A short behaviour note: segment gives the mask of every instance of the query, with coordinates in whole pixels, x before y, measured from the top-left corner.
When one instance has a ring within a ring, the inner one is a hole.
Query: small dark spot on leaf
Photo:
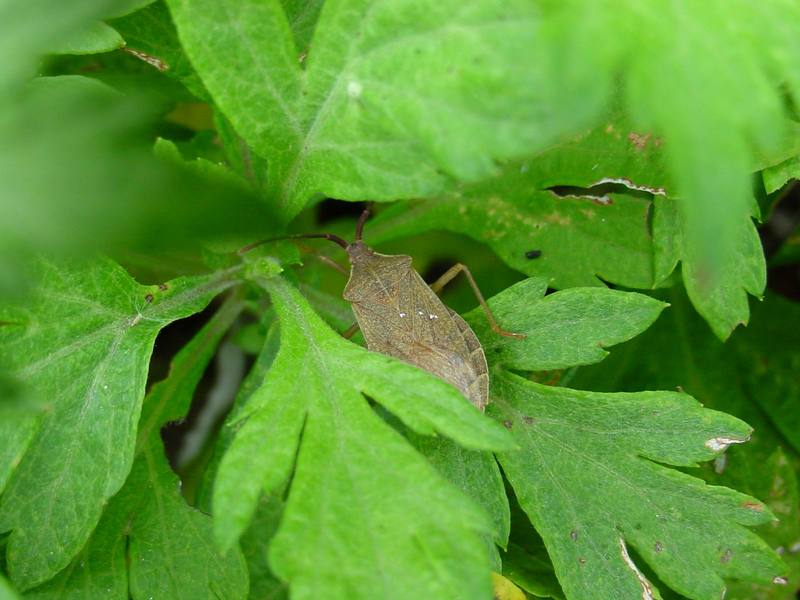
[[[529,425],[533,424],[535,421],[532,417],[528,416],[524,416],[523,419],[524,422]]]
[[[525,253],[525,257],[529,259],[534,259],[538,258],[542,255],[542,251],[537,249],[533,249],[535,250],[530,250],[526,252]]]
[[[572,530],[570,533],[570,539],[573,541],[577,541],[578,537],[578,534],[576,530]]]
[[[586,565],[586,559],[582,557],[579,557],[578,561],[581,566],[583,566],[585,563]]]
[[[731,559],[732,555],[732,551],[728,548],[722,555],[720,559],[720,562],[724,564],[729,562]]]
[[[502,352],[502,348],[498,346],[494,348],[494,351],[499,354],[500,353]]]
[[[663,550],[663,546],[661,542],[660,541],[656,541],[654,545],[654,548],[655,552],[660,552]]]
[[[168,289],[168,285],[166,283],[162,283],[158,285],[159,290],[164,291],[165,291]]]
[[[512,421],[510,420],[504,420],[503,422],[503,426],[508,429],[512,429],[513,425]]]
[[[153,295],[148,293],[145,297],[145,301],[148,303],[150,303],[154,300],[154,296]]]

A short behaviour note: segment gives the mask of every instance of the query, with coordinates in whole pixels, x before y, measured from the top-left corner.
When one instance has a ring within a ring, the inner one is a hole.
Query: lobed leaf
[[[716,335],[724,341],[738,325],[747,324],[749,316],[748,294],[761,297],[766,284],[766,264],[758,232],[749,214],[738,220],[735,229],[735,238],[726,255],[718,260],[719,267],[714,275],[710,272],[705,261],[695,253],[696,248],[687,242],[686,223],[675,201],[668,199],[656,199],[653,223],[656,279],[661,282],[673,271],[679,261],[683,263],[682,272],[683,280],[688,294],[699,313],[705,318]]]
[[[159,330],[170,322],[201,310],[213,297],[234,283],[233,272],[222,272],[213,276],[178,279],[163,286],[140,286],[110,259],[56,263],[40,260],[31,266],[29,276],[35,287],[24,305],[1,310],[0,319],[10,324],[0,328],[0,361],[29,386],[33,395],[48,402],[50,408],[0,501],[0,531],[11,531],[7,552],[10,576],[23,590],[45,581],[67,565],[91,534],[108,499],[119,490],[131,469],[138,420],[153,342]]]
[[[250,146],[270,160],[270,186],[288,221],[316,194],[353,199],[386,199],[431,195],[456,179],[476,180],[494,172],[493,159],[511,157],[541,146],[552,136],[550,122],[537,107],[538,72],[529,67],[535,33],[535,6],[523,1],[503,2],[483,0],[466,4],[450,0],[433,5],[415,0],[392,2],[353,0],[324,4],[309,42],[310,26],[297,24],[298,3],[244,1],[174,0],[169,1],[184,46],[215,101]],[[311,3],[309,13],[313,15],[319,4]]]
[[[765,523],[774,517],[760,501],[726,488],[708,486],[700,480],[661,465],[690,466],[712,458],[729,445],[746,441],[752,431],[746,424],[733,417],[705,409],[686,394],[663,392],[603,394],[541,386],[509,373],[496,373],[494,380],[496,399],[490,410],[512,431],[523,450],[500,454],[500,462],[523,508],[545,541],[561,584],[568,598],[656,597],[657,592],[631,557],[630,547],[673,589],[691,598],[720,598],[725,587],[722,577],[734,577],[767,583],[785,572],[782,561],[760,538],[744,527]]]
[[[544,276],[555,289],[609,282],[629,287],[652,288],[662,284],[682,261],[684,282],[696,307],[720,338],[725,339],[737,325],[748,322],[748,294],[760,296],[765,286],[765,264],[759,240],[750,212],[735,223],[735,245],[722,260],[725,265],[712,273],[689,240],[673,176],[667,170],[664,141],[649,131],[634,128],[624,116],[616,114],[599,126],[522,163],[507,166],[498,177],[459,190],[440,199],[392,207],[374,221],[368,232],[373,243],[432,229],[447,229],[464,233],[490,246],[508,265],[530,276]],[[788,146],[779,156],[794,150]]]
[[[789,587],[731,581],[727,598],[785,598],[795,593],[800,572],[800,557],[790,550],[800,538],[800,508],[797,502],[796,460],[789,447],[793,439],[792,419],[797,412],[792,363],[795,345],[789,342],[796,328],[787,325],[795,307],[775,295],[754,306],[752,326],[736,332],[725,345],[710,333],[691,308],[685,295],[678,288],[662,295],[671,302],[671,309],[645,334],[620,347],[601,365],[580,369],[569,383],[582,389],[609,390],[637,390],[644,386],[664,388],[679,387],[694,395],[707,406],[728,412],[747,421],[755,429],[748,444],[731,447],[698,473],[709,482],[729,486],[762,499],[780,520],[760,527],[757,532],[774,548],[779,549],[789,567]]]
[[[492,426],[455,388],[416,368],[354,346],[329,329],[292,287],[277,278],[265,282],[281,320],[281,347],[262,387],[252,396],[242,417],[246,419],[220,465],[214,492],[215,530],[223,547],[232,544],[250,520],[262,490],[268,492],[285,483],[293,466],[294,473],[283,519],[270,548],[270,563],[277,576],[289,582],[293,597],[305,598],[323,592],[329,598],[404,597],[413,598],[444,593],[469,598],[489,595],[488,555],[477,534],[490,532],[485,516],[437,475],[417,453],[370,409],[361,394],[368,393],[420,433],[440,432],[472,447],[509,447],[504,430]],[[297,553],[298,545],[308,550]]]
[[[786,95],[795,98],[800,94],[800,56],[797,39],[790,34],[800,23],[800,11],[793,2],[780,0],[756,4],[743,1],[714,0],[691,4],[641,5],[635,2],[572,0],[562,3],[543,3],[540,46],[543,69],[550,74],[552,100],[565,106],[564,114],[598,112],[615,92],[620,78],[623,83],[623,101],[636,127],[663,138],[665,160],[676,188],[673,192],[684,235],[681,243],[683,260],[694,267],[684,276],[695,283],[693,299],[721,290],[711,304],[719,304],[724,291],[736,290],[736,303],[723,316],[706,310],[707,319],[723,319],[714,330],[724,338],[738,322],[746,322],[747,313],[741,301],[746,292],[758,294],[763,290],[763,266],[737,263],[744,242],[754,236],[742,226],[751,214],[752,197],[749,173],[762,155],[774,153],[794,131],[786,111]],[[760,288],[753,290],[751,268],[760,268]],[[735,76],[730,72],[729,64],[740,65]],[[612,40],[603,34],[611,29],[617,33]]]
[[[399,204],[379,214],[366,232],[369,242],[376,243],[433,229],[444,229],[462,233],[488,245],[511,267],[527,275],[546,278],[553,287],[598,286],[604,281],[630,287],[648,288],[652,286],[652,243],[647,224],[649,201],[624,195],[612,194],[609,202],[600,203],[590,198],[561,198],[545,188],[533,162],[506,166],[498,177],[474,184],[435,200]]]
[[[471,311],[465,318],[481,340],[489,359],[513,369],[526,370],[543,370],[558,369],[601,361],[608,353],[604,348],[627,340],[639,334],[654,322],[666,304],[644,295],[601,288],[569,289],[544,296],[546,281],[531,277],[508,288],[490,300],[489,305],[496,319],[505,329],[526,335],[526,339],[509,342],[491,330],[485,314],[481,308]]]
[[[244,598],[247,594],[247,575],[241,554],[237,551],[221,556],[214,550],[211,534],[211,518],[188,505],[181,495],[179,482],[167,463],[159,429],[170,420],[182,418],[187,413],[194,392],[221,339],[242,309],[241,299],[233,296],[225,302],[208,322],[174,358],[167,378],[153,386],[146,398],[140,422],[134,465],[121,491],[112,498],[95,530],[81,554],[52,580],[30,592],[37,598],[94,597],[127,599],[130,593],[134,600],[213,597]]]

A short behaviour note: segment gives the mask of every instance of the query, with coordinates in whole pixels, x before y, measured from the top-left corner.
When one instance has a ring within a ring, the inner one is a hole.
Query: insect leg
[[[341,265],[339,263],[328,257],[323,255],[315,254],[316,259],[337,271],[346,277],[348,274],[347,270]]]
[[[522,339],[526,337],[524,334],[510,332],[503,329],[498,325],[475,280],[467,266],[461,263],[458,263],[449,269],[429,287],[438,295],[442,288],[459,274],[463,272],[469,283],[486,316],[491,328],[496,333],[500,335]]]
[[[348,339],[349,339],[358,331],[359,327],[358,323],[356,322],[351,325],[348,329],[341,334],[343,338]]]
[[[348,271],[339,263],[327,256],[304,244],[298,244],[301,251],[308,254],[317,260],[340,273],[346,277],[348,276]]]

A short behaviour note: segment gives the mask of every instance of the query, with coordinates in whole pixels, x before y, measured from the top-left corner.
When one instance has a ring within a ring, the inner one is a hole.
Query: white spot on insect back
[[[418,310],[417,313],[420,316],[424,316],[424,312],[422,310]]]
[[[405,317],[407,313],[405,312],[400,312],[399,315],[400,318],[404,318]]]
[[[360,97],[363,91],[363,87],[361,83],[357,81],[350,81],[347,86],[347,93],[351,98],[356,99]]]
[[[433,320],[438,319],[438,316],[434,314],[429,314],[429,320]]]

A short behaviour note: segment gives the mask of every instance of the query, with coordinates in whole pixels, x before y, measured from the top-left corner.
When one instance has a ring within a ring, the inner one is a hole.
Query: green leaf
[[[251,396],[260,388],[269,369],[278,351],[279,341],[277,322],[273,320],[253,365],[239,389],[233,405],[217,438],[212,458],[206,468],[197,493],[198,505],[204,511],[212,514],[213,487],[222,458],[227,451],[233,439],[243,423],[238,417],[245,408]]]
[[[251,525],[243,535],[240,541],[242,552],[247,562],[250,584],[250,591],[249,598],[256,600],[288,600],[288,586],[277,578],[270,567],[267,559],[271,540],[277,530],[284,508],[284,501],[274,496],[265,496],[260,501]]]
[[[116,4],[116,0],[99,0],[92,2],[64,2],[54,3],[49,0],[27,0],[23,2],[4,2],[0,7],[0,56],[5,57],[0,66],[0,106],[13,96],[7,92],[16,88],[29,77],[35,75],[38,56],[67,41],[79,31],[95,20],[105,17]]]
[[[125,45],[123,38],[114,28],[101,21],[94,21],[85,25],[57,46],[51,48],[50,52],[56,54],[72,54],[76,55],[89,54],[94,54],[113,51]]]
[[[540,177],[531,164],[510,164],[499,177],[476,184],[435,200],[396,205],[378,215],[366,232],[369,242],[375,243],[432,229],[445,229],[465,234],[487,245],[511,267],[530,276],[545,277],[554,288],[601,285],[605,281],[629,287],[650,288],[653,282],[652,264],[653,252],[647,221],[649,201],[622,194],[610,194],[611,201],[599,204],[590,198],[561,198],[544,188]],[[540,253],[529,259],[529,251]]]
[[[91,538],[80,555],[50,582],[33,591],[43,598],[70,596],[128,598],[129,585],[134,600],[154,598],[202,598],[206,597],[245,598],[247,590],[247,575],[241,555],[237,550],[222,558],[213,548],[210,517],[188,506],[180,493],[180,482],[167,464],[159,429],[169,421],[185,417],[196,387],[222,338],[242,309],[241,301],[234,295],[225,302],[208,322],[174,358],[167,378],[153,386],[145,401],[139,427],[136,457],[131,473],[121,491],[112,498]]]
[[[235,600],[247,598],[248,586],[247,569],[241,553],[237,550],[221,555],[214,546],[212,518],[187,505],[180,493],[180,482],[171,470],[164,454],[163,446],[158,438],[152,437],[142,451],[142,457],[136,462],[123,494],[132,493],[131,503],[145,491],[149,492],[137,507],[130,526],[130,589],[134,598],[175,599],[212,598],[216,597]]]
[[[159,0],[139,10],[109,22],[123,36],[127,52],[151,65],[156,69],[181,82],[198,98],[206,99],[208,94],[180,44],[175,27],[165,3]]]
[[[33,283],[31,296],[22,305],[0,310],[0,319],[11,324],[0,328],[0,361],[29,386],[34,396],[47,400],[51,407],[0,502],[0,531],[12,530],[8,546],[9,573],[16,584],[24,590],[44,581],[66,566],[83,545],[98,522],[105,502],[120,489],[131,467],[138,420],[153,342],[159,330],[169,323],[203,309],[213,297],[234,283],[235,270],[209,276],[179,279],[162,286],[139,286],[125,271],[106,258],[87,262],[71,261],[57,263],[41,260],[30,266],[28,277]]]
[[[674,200],[658,198],[655,203],[655,212],[653,224],[656,270],[656,281],[660,282],[671,273],[680,260],[683,264],[683,280],[688,294],[698,311],[708,322],[714,332],[721,340],[725,340],[738,325],[747,324],[749,317],[748,294],[761,297],[766,284],[766,264],[759,236],[750,215],[743,216],[738,222],[734,247],[719,260],[721,267],[715,274],[709,271],[707,262],[695,253],[696,248],[687,242],[687,223],[680,213],[679,205]]]
[[[139,429],[139,456],[119,498],[130,506],[130,588],[135,598],[159,599],[217,597],[234,599],[247,597],[248,581],[244,559],[238,549],[223,556],[218,553],[213,542],[212,518],[188,505],[180,492],[180,482],[167,463],[159,429],[169,421],[181,419],[188,413],[194,392],[221,339],[242,310],[241,301],[234,296],[224,303],[207,324],[178,354],[173,361],[168,377],[154,387],[146,398]]]
[[[721,577],[733,577],[767,583],[784,572],[783,562],[760,538],[746,528],[769,521],[773,515],[760,501],[726,488],[708,486],[700,480],[661,465],[688,466],[711,459],[730,444],[747,441],[751,430],[746,424],[733,417],[705,409],[685,393],[643,392],[636,394],[602,394],[542,386],[508,373],[496,373],[493,381],[496,399],[489,409],[510,428],[523,450],[500,454],[500,462],[522,506],[545,541],[561,584],[568,598],[604,598],[651,597],[657,593],[630,556],[629,548],[635,549],[666,584],[690,598],[721,598],[725,585]]]
[[[112,11],[103,15],[108,18],[114,18],[123,16],[134,12],[154,3],[157,0],[116,0]]]
[[[420,434],[439,432],[475,449],[509,448],[507,433],[480,414],[455,388],[419,369],[353,345],[328,328],[294,289],[279,278],[265,281],[281,321],[281,347],[262,387],[252,396],[241,418],[247,418],[221,463],[214,494],[215,531],[224,547],[232,544],[250,520],[262,490],[269,492],[285,484],[294,464],[294,473],[283,519],[270,550],[270,564],[277,575],[290,583],[292,597],[370,598],[387,596],[415,598],[444,594],[464,598],[485,598],[490,592],[488,555],[477,534],[492,532],[484,514],[437,476],[427,462],[373,412],[361,394],[368,394]]]
[[[13,419],[5,418],[0,422],[0,494],[4,489],[11,475],[21,460],[35,434],[38,427],[38,423],[35,417]]]
[[[81,551],[70,564],[47,583],[26,592],[25,597],[35,600],[60,600],[76,598],[103,598],[107,600],[125,600],[129,598],[126,548],[127,542],[124,532],[128,524],[129,516],[122,503],[113,498],[97,527]]]
[[[762,303],[754,307],[752,324],[732,341],[739,355],[740,373],[746,374],[743,379],[747,392],[770,418],[775,426],[796,451],[800,453],[800,383],[796,374],[800,371],[800,307],[797,302],[793,302],[773,293]]]
[[[784,548],[784,559],[790,565],[789,581],[796,581],[800,571],[800,556],[788,551],[800,538],[800,507],[797,502],[797,479],[788,442],[797,437],[792,423],[797,411],[796,379],[791,368],[797,344],[791,342],[797,328],[790,323],[797,306],[776,296],[768,296],[765,302],[754,305],[753,322],[748,328],[737,331],[725,345],[707,329],[680,289],[674,289],[664,295],[673,305],[658,322],[643,335],[616,349],[602,365],[581,368],[569,383],[584,389],[609,390],[637,390],[643,387],[680,388],[692,394],[706,406],[732,413],[755,428],[749,443],[730,448],[699,474],[712,483],[733,487],[763,500],[780,520],[760,527],[758,531],[773,548]],[[727,598],[785,598],[788,590],[772,585],[755,585],[742,582],[732,587]],[[786,437],[782,437],[776,428],[780,428]]]
[[[180,493],[180,483],[166,461],[159,431],[166,423],[183,418],[188,413],[194,392],[222,337],[242,310],[241,301],[235,297],[228,300],[198,334],[175,357],[168,377],[153,388],[146,399],[139,428],[140,456],[121,495],[131,494],[130,504],[136,507],[130,528],[131,550],[131,589],[138,598],[195,598],[204,597],[245,598],[247,594],[247,575],[243,557],[237,550],[222,556],[214,548],[211,518],[188,505]],[[136,503],[143,494],[146,501]]]
[[[280,0],[284,10],[295,41],[295,46],[300,53],[300,56],[308,52],[313,33],[318,21],[319,15],[324,5],[324,0]]]
[[[705,478],[711,482],[735,487],[754,496],[762,498],[780,521],[761,527],[759,533],[782,557],[789,567],[787,579],[792,585],[767,585],[737,581],[731,582],[728,598],[747,600],[752,599],[775,600],[796,597],[798,576],[800,572],[800,560],[798,542],[800,538],[800,499],[797,474],[791,460],[779,446],[763,461],[754,454],[737,453],[722,461],[716,461],[713,476],[709,474]]]
[[[460,190],[438,200],[391,207],[373,221],[367,233],[373,243],[432,229],[447,229],[464,233],[490,246],[510,266],[528,275],[546,276],[554,288],[597,285],[604,281],[629,287],[652,288],[662,283],[682,261],[684,282],[696,307],[723,340],[739,324],[746,323],[749,315],[747,294],[761,296],[765,285],[766,269],[758,234],[749,214],[736,222],[736,247],[720,260],[726,267],[710,271],[706,260],[691,243],[674,182],[666,170],[663,141],[650,132],[634,129],[625,117],[617,114],[586,134],[560,144],[532,159],[506,167],[499,177]],[[650,233],[649,212],[655,211]],[[557,197],[549,188],[560,189]]]
[[[770,194],[778,190],[791,180],[795,180],[800,179],[800,156],[796,156],[787,159],[780,163],[766,169],[762,172],[762,176],[766,192]]]
[[[19,596],[13,590],[10,585],[2,574],[0,574],[0,600],[18,600]]]
[[[495,546],[507,547],[510,530],[510,511],[502,476],[496,461],[490,452],[469,450],[446,438],[423,436],[407,433],[409,440],[420,453],[425,456],[441,475],[470,498],[489,515],[492,525],[491,535],[487,537],[486,545],[494,559],[493,570],[499,571],[503,568],[500,556]]]
[[[0,147],[0,213],[10,216],[0,221],[0,284],[11,274],[19,281],[6,283],[0,294],[25,287],[26,280],[20,270],[23,256],[46,251],[57,255],[87,253],[97,250],[153,252],[164,248],[196,249],[202,241],[236,235],[252,239],[277,226],[275,212],[251,193],[215,177],[206,177],[196,170],[158,160],[153,156],[148,103],[133,92],[125,97],[97,81],[85,77],[65,76],[37,78],[7,113],[0,108],[0,137],[6,141]]]
[[[691,270],[695,290],[705,281],[711,289],[726,288],[751,291],[748,264],[736,274],[743,241],[752,239],[742,226],[751,213],[750,169],[760,155],[773,152],[793,130],[786,116],[786,96],[800,98],[800,44],[792,33],[800,24],[800,10],[792,1],[778,0],[758,4],[717,0],[699,3],[642,6],[611,0],[574,0],[543,4],[539,59],[554,103],[563,106],[563,119],[572,111],[583,113],[602,110],[620,87],[624,90],[624,102],[636,127],[662,137],[666,161],[676,187],[673,193],[684,229],[683,254]],[[746,321],[746,311],[733,318],[729,314],[723,325],[730,330],[736,321]],[[738,64],[736,76],[731,75],[730,64]],[[603,35],[610,30],[616,31],[612,40]]]
[[[551,598],[562,599],[563,595],[550,563],[546,558],[546,554],[542,547],[542,556],[532,554],[517,544],[511,543],[507,552],[502,555],[503,567],[503,574],[519,586],[537,598]]]
[[[516,284],[492,298],[489,305],[498,323],[507,330],[523,334],[528,337],[510,343],[492,331],[482,309],[477,308],[464,317],[481,339],[486,355],[491,360],[519,370],[551,370],[601,361],[609,353],[603,348],[628,340],[647,328],[659,315],[665,304],[644,295],[600,288],[571,289],[544,296],[547,286],[544,280],[532,278]]]
[[[550,121],[537,107],[538,75],[531,58],[534,49],[536,8],[529,2],[484,0],[465,4],[451,0],[438,3],[435,8],[414,2],[384,3],[353,0],[326,4],[318,19],[307,59],[303,55],[305,33],[294,36],[285,10],[279,2],[190,0],[169,1],[184,46],[215,101],[246,141],[270,161],[270,185],[288,221],[316,194],[353,199],[386,199],[431,195],[457,179],[476,180],[494,172],[493,159],[515,156],[540,147],[553,137]]]
[[[0,495],[5,488],[12,473],[19,464],[40,424],[40,415],[46,407],[41,403],[34,402],[20,383],[12,379],[8,373],[0,371]],[[0,328],[11,325],[0,321]]]

